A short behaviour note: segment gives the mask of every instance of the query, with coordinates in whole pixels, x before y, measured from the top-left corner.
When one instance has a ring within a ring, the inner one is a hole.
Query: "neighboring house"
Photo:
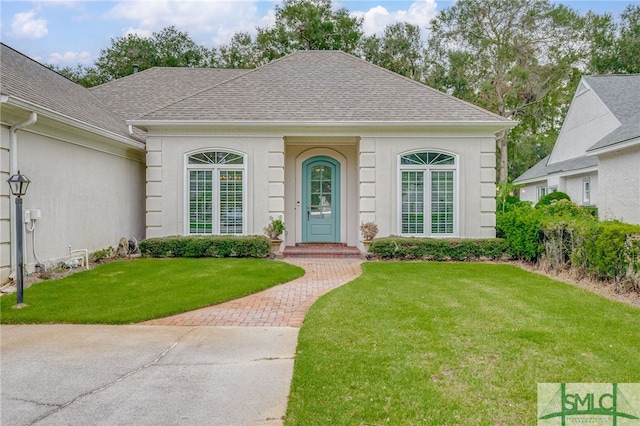
[[[262,234],[271,216],[286,221],[285,245],[303,242],[338,242],[360,247],[360,223],[374,221],[383,235],[476,238],[495,237],[495,132],[513,127],[516,123],[340,51],[300,51],[253,70],[154,68],[87,90],[4,46],[2,53],[2,178],[8,179],[10,127],[25,120],[35,110],[39,121],[17,132],[18,160],[10,163],[34,181],[25,199],[25,209],[41,208],[43,217],[37,222],[37,255],[45,259],[63,255],[67,247],[97,249],[116,244],[120,236],[149,237],[212,234]],[[2,188],[2,270],[7,270],[9,214],[8,184]]]
[[[390,234],[441,237],[495,237],[495,132],[514,126],[513,122],[340,51],[299,51],[251,71],[159,68],[141,72],[92,89],[94,93],[131,125],[146,131],[147,157],[146,210],[146,236],[209,234],[261,234],[270,217],[282,217],[287,224],[286,245],[304,242],[338,242],[359,247],[361,222],[377,222],[382,237]]]
[[[598,206],[600,219],[617,219],[630,223],[640,224],[640,75],[614,75],[610,76],[587,76],[582,78],[573,99],[552,153],[513,182],[524,185],[520,192],[520,199],[535,202],[542,196],[554,190],[566,192],[576,204],[591,206]]]
[[[15,205],[6,180],[19,170],[32,181],[23,200],[23,209],[30,212],[40,210],[41,218],[34,221],[29,220],[24,227],[25,262],[31,272],[36,263],[35,254],[41,262],[54,262],[58,259],[68,258],[69,249],[86,249],[91,251],[117,245],[120,237],[144,238],[144,224],[145,147],[141,139],[130,135],[126,123],[89,91],[3,44],[1,44],[0,58],[0,283],[7,282],[11,273],[15,271],[15,246],[10,243],[15,240]]]

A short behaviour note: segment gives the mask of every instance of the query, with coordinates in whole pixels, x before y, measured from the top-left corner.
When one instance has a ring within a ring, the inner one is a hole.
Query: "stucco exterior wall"
[[[186,226],[186,201],[187,177],[185,165],[186,156],[197,151],[210,150],[228,150],[246,155],[246,190],[245,233],[249,235],[262,234],[270,215],[275,217],[284,216],[284,145],[282,137],[262,136],[239,136],[210,135],[206,136],[150,136],[147,141],[147,189],[146,212],[147,223],[146,238],[176,235],[184,235],[188,233]]]
[[[456,155],[458,162],[457,195],[457,236],[465,238],[495,238],[495,198],[496,194],[495,177],[495,140],[490,137],[481,137],[474,135],[452,134],[435,134],[420,136],[383,136],[361,137],[361,158],[365,164],[371,163],[370,153],[375,152],[375,167],[372,167],[375,184],[375,198],[370,200],[365,197],[360,198],[363,209],[363,220],[372,216],[367,209],[369,203],[375,202],[375,220],[380,229],[379,236],[401,235],[399,168],[399,156],[412,151],[440,151]],[[366,169],[361,168],[361,172],[367,173]]]
[[[301,199],[301,168],[304,161],[316,155],[328,156],[338,161],[341,169],[340,241],[352,246],[359,246],[361,238],[359,227],[361,222],[375,221],[380,229],[378,236],[399,235],[401,231],[399,212],[399,156],[410,151],[441,151],[456,155],[458,163],[457,186],[456,236],[467,238],[489,238],[495,236],[495,140],[492,134],[479,134],[473,131],[395,132],[385,131],[375,135],[367,129],[296,129],[292,130],[228,129],[185,129],[160,128],[151,130],[147,139],[146,208],[146,238],[188,234],[186,227],[186,155],[197,151],[221,149],[246,154],[246,179],[245,234],[262,234],[270,216],[282,216],[287,226],[285,245],[292,245],[302,241],[302,210],[298,203]]]
[[[640,224],[640,145],[629,149],[599,155],[599,187],[605,189],[599,192],[598,209],[600,219],[617,219],[627,223]]]
[[[563,192],[567,193],[567,194],[575,204],[579,205],[592,206],[596,204],[598,200],[598,177],[597,173],[589,173],[587,174],[583,174],[568,176],[564,179],[564,188]],[[585,179],[589,179],[590,185],[590,198],[589,202],[584,202],[583,197],[583,183]]]
[[[42,217],[35,224],[35,250],[39,261],[46,264],[68,256],[69,248],[93,251],[111,246],[116,247],[121,237],[134,237],[139,240],[144,236],[144,162],[127,155],[90,148],[91,140],[86,138],[81,141],[85,146],[64,139],[47,136],[49,128],[37,125],[30,129],[17,131],[18,165],[20,172],[32,181],[23,200],[23,210],[40,209]],[[10,210],[15,209],[13,201],[9,196],[9,186],[4,182],[9,176],[9,128],[1,126],[2,148],[1,152],[2,182],[0,186],[1,214],[1,275],[3,283],[7,281],[10,271],[11,258],[10,229]],[[36,263],[34,255],[34,232],[30,232],[25,228],[24,236],[26,269],[32,271]]]

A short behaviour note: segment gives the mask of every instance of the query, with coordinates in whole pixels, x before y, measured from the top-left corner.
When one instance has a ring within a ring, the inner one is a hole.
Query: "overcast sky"
[[[1,17],[0,38],[2,42],[42,63],[53,64],[61,66],[92,65],[99,55],[100,50],[111,46],[111,39],[135,33],[146,37],[173,24],[180,31],[187,32],[194,41],[208,48],[227,43],[234,33],[244,31],[254,34],[256,28],[271,25],[274,21],[274,6],[280,2],[269,0],[142,0],[96,1],[57,0],[39,1],[10,1],[0,0],[0,13]],[[387,24],[406,21],[424,28],[437,12],[451,5],[453,1],[435,0],[381,0],[375,1],[363,0],[341,1],[333,0],[334,7],[344,7],[355,15],[365,17],[364,28],[366,34],[381,33]],[[640,0],[602,0],[598,1],[556,0],[580,11],[594,10],[600,13],[609,12],[617,17],[628,4],[640,4]]]

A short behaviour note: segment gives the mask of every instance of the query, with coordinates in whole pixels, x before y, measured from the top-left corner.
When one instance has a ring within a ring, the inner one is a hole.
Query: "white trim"
[[[130,147],[144,151],[146,145],[143,143],[104,129],[95,125],[90,124],[41,106],[21,99],[14,96],[2,96],[1,103],[13,106],[22,109],[35,112],[40,116],[49,118],[63,124],[94,134],[113,140]],[[123,127],[126,127],[123,122]]]
[[[600,148],[592,149],[591,148],[587,150],[587,155],[596,156],[602,154],[613,152],[633,147],[640,145],[640,136],[623,142],[619,142],[614,144],[605,146]]]
[[[586,177],[582,179],[582,204],[585,205],[591,205],[592,192],[591,181],[590,177]]]
[[[302,196],[302,183],[303,179],[302,174],[303,173],[302,166],[305,160],[318,156],[326,156],[332,158],[340,164],[340,242],[347,242],[347,212],[352,210],[347,204],[347,195],[348,190],[347,183],[347,170],[348,165],[346,157],[341,153],[330,148],[311,148],[299,154],[295,160],[295,207],[295,243],[302,242],[302,209],[297,207],[303,203]],[[358,203],[355,199],[353,202]]]
[[[397,188],[396,191],[397,227],[398,235],[413,237],[442,238],[454,238],[459,237],[460,221],[460,175],[459,171],[460,155],[454,152],[437,148],[420,148],[402,152],[397,154],[396,163]],[[425,175],[425,196],[424,200],[425,208],[425,217],[429,219],[424,222],[425,233],[421,234],[406,234],[402,232],[402,171],[424,171]],[[431,229],[431,171],[453,171],[454,175],[454,209],[453,234],[432,234]],[[454,156],[454,165],[404,165],[400,163],[403,156],[420,152],[436,152]]]
[[[535,184],[543,181],[547,181],[551,176],[559,177],[567,177],[590,173],[598,171],[598,165],[585,168],[578,169],[567,171],[547,174],[533,178],[522,180],[517,179],[513,182],[518,185]]]
[[[183,235],[247,235],[247,211],[248,185],[248,166],[247,168],[248,156],[246,153],[232,149],[211,147],[193,150],[183,153]],[[243,173],[242,226],[242,234],[220,234],[219,211],[219,198],[220,192],[219,171],[232,171],[240,169]],[[190,231],[190,187],[189,170],[213,170],[212,184],[215,188],[214,194],[217,198],[212,199],[212,234],[192,234]],[[192,155],[204,152],[228,152],[242,156],[243,160],[243,164],[189,164],[188,158]]]
[[[454,128],[466,127],[475,128],[491,128],[497,131],[513,128],[518,125],[518,122],[508,120],[502,121],[479,120],[475,121],[368,121],[339,121],[335,120],[319,121],[308,120],[304,121],[282,120],[171,120],[149,120],[140,119],[136,120],[126,120],[127,124],[142,128],[153,127],[198,127],[202,126],[231,127],[239,126],[244,127],[373,127],[382,128],[386,127],[393,128],[421,127]]]

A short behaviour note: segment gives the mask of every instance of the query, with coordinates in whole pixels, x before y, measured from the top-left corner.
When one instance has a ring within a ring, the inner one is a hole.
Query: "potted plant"
[[[377,225],[373,222],[368,222],[366,223],[361,223],[360,228],[363,238],[362,242],[365,248],[366,252],[368,252],[371,242],[377,234],[379,230]]]
[[[281,218],[275,219],[271,216],[269,223],[264,229],[265,234],[271,239],[271,250],[273,254],[274,254],[280,251],[280,246],[282,242],[279,238],[284,232],[286,228],[284,222]]]

